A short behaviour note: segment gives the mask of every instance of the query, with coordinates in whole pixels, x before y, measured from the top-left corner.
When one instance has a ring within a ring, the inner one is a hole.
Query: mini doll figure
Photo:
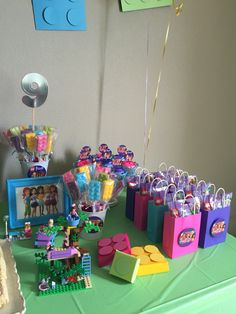
[[[77,212],[76,205],[74,204],[72,204],[72,207],[70,213],[71,218],[75,220],[79,217]]]
[[[22,195],[25,206],[24,218],[30,217],[31,213],[30,198],[30,188],[26,187],[23,190],[23,191]]]
[[[53,227],[54,223],[54,220],[53,219],[49,219],[48,223],[48,227],[51,227],[49,228]]]
[[[48,185],[47,184],[44,188],[44,204],[46,208],[47,214],[50,214],[51,212],[51,208],[50,193],[50,189]]]
[[[40,215],[44,215],[44,188],[43,186],[39,186],[37,189],[37,197],[39,206],[40,214]]]
[[[52,212],[53,213],[58,213],[57,204],[58,198],[57,187],[55,185],[51,185],[49,189],[50,191],[50,201]]]
[[[25,226],[24,233],[26,237],[30,237],[32,235],[31,224],[30,222],[25,222]]]
[[[32,217],[36,217],[37,212],[37,208],[39,207],[37,196],[37,190],[34,186],[32,189],[31,187],[30,199],[31,215]]]

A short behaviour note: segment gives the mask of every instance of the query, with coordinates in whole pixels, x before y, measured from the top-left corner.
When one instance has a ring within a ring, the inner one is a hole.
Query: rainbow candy
[[[26,135],[25,133],[26,145],[29,151],[34,151],[35,147],[35,141],[36,137],[35,133],[27,133]]]
[[[47,147],[45,152],[47,153],[45,154],[48,154],[52,152],[53,137],[51,134],[49,134],[47,140]]]
[[[87,181],[86,174],[82,172],[83,173],[78,173],[75,175],[77,184],[78,184],[79,188],[81,193],[85,192],[87,184]]]
[[[86,165],[84,166],[82,166],[78,168],[79,172],[82,173],[84,172],[86,176],[87,180],[88,183],[91,179],[89,167]]]
[[[91,180],[89,184],[88,191],[89,200],[93,201],[97,201],[100,200],[101,188],[101,182],[100,182],[96,180]]]
[[[37,152],[42,152],[46,150],[47,146],[47,135],[45,134],[41,134],[37,135],[37,141],[36,148]]]
[[[103,181],[103,183],[102,200],[105,201],[109,201],[111,198],[113,193],[114,185],[114,180],[110,179],[109,179],[105,181]]]

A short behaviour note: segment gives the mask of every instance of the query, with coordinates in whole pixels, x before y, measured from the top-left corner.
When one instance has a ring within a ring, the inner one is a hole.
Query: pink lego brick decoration
[[[130,242],[128,236],[128,234],[124,233],[120,233],[108,238],[104,238],[98,241],[98,263],[99,267],[107,266],[108,265],[112,264],[112,263],[116,250],[121,251],[128,254],[131,254],[131,249]]]

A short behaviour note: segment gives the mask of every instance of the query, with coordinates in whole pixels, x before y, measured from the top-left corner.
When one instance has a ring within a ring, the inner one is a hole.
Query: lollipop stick
[[[33,108],[32,111],[32,129],[34,132],[35,128],[35,108]]]

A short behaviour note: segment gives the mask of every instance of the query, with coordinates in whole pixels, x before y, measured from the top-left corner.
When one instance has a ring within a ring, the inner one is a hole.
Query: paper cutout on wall
[[[86,30],[85,4],[85,0],[32,0],[33,9],[34,13],[35,26],[36,30]]]
[[[121,0],[121,7],[123,12],[127,11],[131,11],[138,10],[154,8],[166,6],[170,6],[172,4],[172,0]]]

